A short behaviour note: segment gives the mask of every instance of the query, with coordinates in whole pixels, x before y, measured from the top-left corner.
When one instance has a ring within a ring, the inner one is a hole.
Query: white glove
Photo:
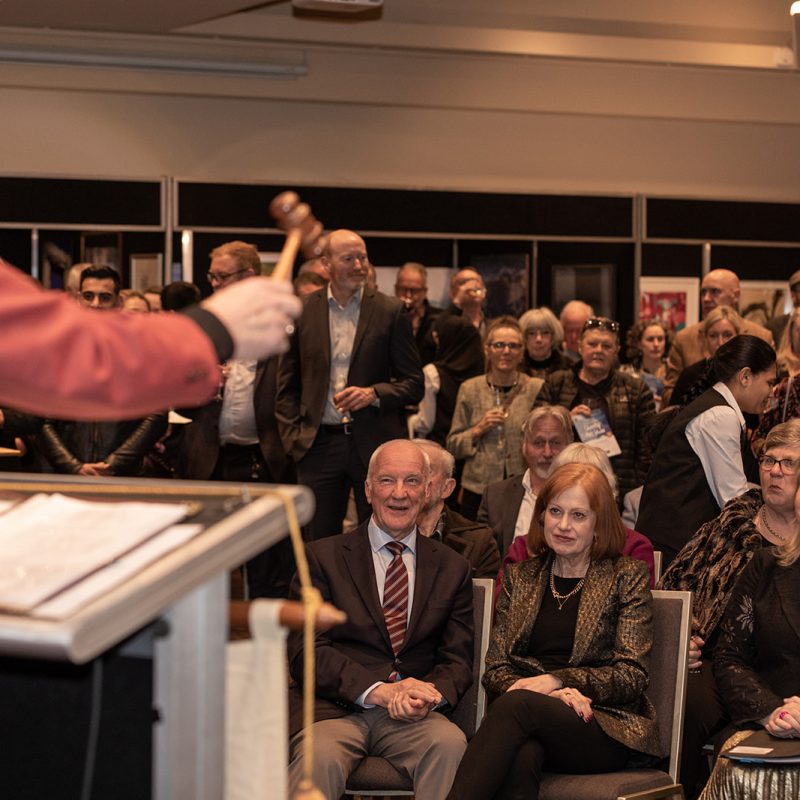
[[[235,283],[216,292],[201,303],[202,307],[215,315],[228,331],[234,342],[233,357],[242,360],[261,360],[269,356],[285,352],[288,348],[288,336],[292,330],[292,322],[299,316],[302,306],[300,301],[294,294],[291,283],[287,281],[275,281],[266,277],[255,277]]]

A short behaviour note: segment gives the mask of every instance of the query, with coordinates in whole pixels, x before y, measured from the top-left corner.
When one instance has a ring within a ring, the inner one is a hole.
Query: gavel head
[[[276,196],[270,203],[270,213],[275,219],[281,229],[288,232],[294,230],[298,231],[300,235],[300,248],[306,258],[315,258],[320,256],[324,251],[326,240],[322,235],[323,226],[314,216],[308,204],[301,202],[299,197],[295,192],[287,191]]]
[[[301,203],[299,197],[295,192],[289,191],[285,191],[276,196],[270,203],[270,212],[274,219],[283,227],[282,222],[290,213],[294,209]]]

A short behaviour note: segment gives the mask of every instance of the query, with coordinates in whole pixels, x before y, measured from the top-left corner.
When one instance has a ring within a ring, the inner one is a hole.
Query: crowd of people
[[[640,320],[628,332],[623,357],[620,325],[576,297],[557,314],[543,306],[514,317],[485,318],[486,287],[479,272],[469,267],[453,273],[447,309],[429,304],[426,267],[410,262],[397,271],[393,297],[378,291],[364,239],[351,230],[332,232],[321,258],[304,265],[294,283],[304,309],[290,329],[287,351],[261,361],[230,357],[219,365],[218,391],[201,406],[175,408],[135,419],[71,420],[0,408],[0,443],[20,453],[5,466],[90,476],[141,475],[208,480],[301,483],[314,491],[316,511],[304,530],[312,579],[326,600],[347,613],[347,622],[316,636],[315,780],[326,798],[340,798],[350,775],[366,755],[381,756],[412,782],[417,798],[536,798],[543,772],[598,773],[664,760],[648,690],[653,623],[651,587],[691,590],[694,600],[681,778],[687,797],[717,798],[715,786],[740,779],[743,796],[761,796],[720,759],[710,782],[704,745],[720,750],[730,734],[761,727],[777,738],[800,737],[800,606],[798,513],[800,502],[799,310],[785,318],[778,337],[738,314],[739,280],[730,270],[712,269],[701,282],[702,320],[673,334],[659,319]],[[87,308],[138,313],[175,311],[199,301],[199,288],[183,282],[142,292],[122,291],[118,274],[108,266],[80,265],[74,300]],[[491,700],[487,716],[470,742],[448,718],[473,676],[472,577],[496,580],[495,616],[483,682]],[[286,597],[297,591],[291,550],[283,542],[242,565],[244,597]],[[207,277],[214,293],[262,272],[256,248],[235,240],[213,250]],[[300,693],[304,638],[290,635],[290,782],[295,790],[302,775]],[[790,285],[800,303],[800,272]],[[658,584],[655,551],[665,570]]]

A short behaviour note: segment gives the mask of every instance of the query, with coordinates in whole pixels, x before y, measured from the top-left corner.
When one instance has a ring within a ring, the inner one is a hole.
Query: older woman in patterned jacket
[[[449,797],[455,800],[489,800],[493,798],[538,798],[540,777],[544,770],[575,774],[614,771],[645,755],[659,755],[654,709],[645,695],[652,638],[652,605],[646,564],[620,555],[626,538],[607,479],[596,467],[588,464],[568,464],[553,472],[537,498],[531,529],[536,545],[532,559],[509,567],[505,574],[484,679],[487,690],[496,698],[486,719],[467,748]]]

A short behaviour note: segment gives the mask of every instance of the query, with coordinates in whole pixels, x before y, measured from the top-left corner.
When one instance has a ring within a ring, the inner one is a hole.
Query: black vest
[[[708,484],[701,461],[690,445],[685,433],[686,426],[696,417],[713,407],[728,405],[724,397],[714,389],[709,389],[679,412],[667,427],[660,440],[645,483],[635,529],[649,537],[655,549],[663,552],[663,570],[672,561],[677,553],[695,533],[701,525],[715,518],[722,511]]]

